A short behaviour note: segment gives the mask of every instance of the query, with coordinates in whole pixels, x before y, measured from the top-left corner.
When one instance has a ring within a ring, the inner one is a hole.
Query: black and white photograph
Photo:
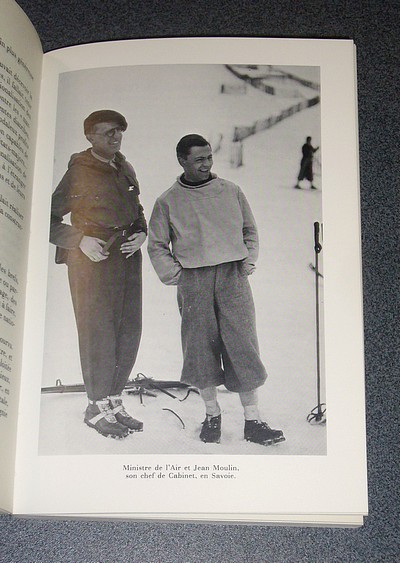
[[[326,456],[328,417],[324,363],[324,237],[320,67],[258,64],[185,64],[139,65],[88,69],[60,74],[58,87],[41,402],[38,455],[153,454],[270,455]]]

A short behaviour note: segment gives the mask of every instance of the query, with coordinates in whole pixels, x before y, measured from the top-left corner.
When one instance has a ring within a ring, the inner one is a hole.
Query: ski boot
[[[251,442],[256,443],[267,446],[270,445],[285,441],[285,438],[282,431],[280,430],[271,429],[267,423],[262,421],[254,420],[245,420],[244,435],[245,440]]]
[[[202,424],[202,429],[200,434],[200,438],[203,442],[208,443],[220,443],[221,433],[221,414],[213,417],[206,415],[206,417]]]
[[[112,412],[115,417],[117,422],[128,428],[130,433],[143,431],[143,422],[140,421],[134,418],[127,413],[122,402],[121,396],[110,396],[109,399]]]
[[[93,428],[102,435],[106,437],[110,437],[116,439],[124,439],[129,433],[128,428],[118,422],[111,409],[111,408],[108,398],[96,401],[90,401],[85,413],[84,421],[89,427]]]

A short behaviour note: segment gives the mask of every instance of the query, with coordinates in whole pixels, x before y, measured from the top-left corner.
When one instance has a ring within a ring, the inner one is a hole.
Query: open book
[[[131,40],[72,47],[43,54],[37,34],[23,12],[12,0],[1,0],[0,50],[0,509],[14,514],[77,517],[360,526],[367,511],[367,498],[357,120],[356,59],[353,41],[338,40],[215,38]],[[213,172],[242,189],[257,223],[260,245],[257,269],[249,279],[255,304],[260,355],[269,377],[257,392],[262,419],[283,432],[286,440],[270,446],[243,439],[243,414],[237,394],[219,386],[218,399],[222,413],[221,443],[206,443],[198,437],[205,412],[198,388],[181,384],[182,354],[176,288],[160,283],[143,243],[143,327],[138,356],[122,397],[127,410],[144,423],[144,429],[121,440],[108,439],[83,423],[87,400],[81,369],[77,332],[68,282],[68,266],[55,263],[56,246],[49,244],[51,196],[67,169],[71,155],[91,148],[82,125],[91,112],[108,109],[121,113],[127,120],[121,151],[133,165],[140,185],[140,201],[148,221],[157,198],[183,173],[175,156],[176,143],[186,134],[197,133],[209,140],[214,160]],[[316,150],[311,164],[304,166],[305,144]]]

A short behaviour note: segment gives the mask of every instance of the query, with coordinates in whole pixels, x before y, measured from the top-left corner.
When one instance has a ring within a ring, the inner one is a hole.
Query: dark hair
[[[197,146],[203,147],[206,146],[210,146],[210,143],[206,139],[201,136],[197,134],[190,134],[181,138],[177,145],[176,150],[177,157],[186,159],[190,153],[192,147]]]
[[[306,138],[306,142],[308,142],[312,140],[312,138],[313,137],[309,136]]]

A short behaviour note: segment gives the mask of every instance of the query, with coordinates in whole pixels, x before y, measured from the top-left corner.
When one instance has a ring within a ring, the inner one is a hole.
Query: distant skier
[[[314,153],[320,148],[318,147],[314,148],[311,143],[312,138],[309,135],[306,139],[306,143],[302,147],[302,157],[300,165],[300,170],[298,176],[297,183],[294,188],[301,189],[299,182],[305,179],[309,181],[311,185],[311,189],[317,189],[313,184],[313,159]]]

